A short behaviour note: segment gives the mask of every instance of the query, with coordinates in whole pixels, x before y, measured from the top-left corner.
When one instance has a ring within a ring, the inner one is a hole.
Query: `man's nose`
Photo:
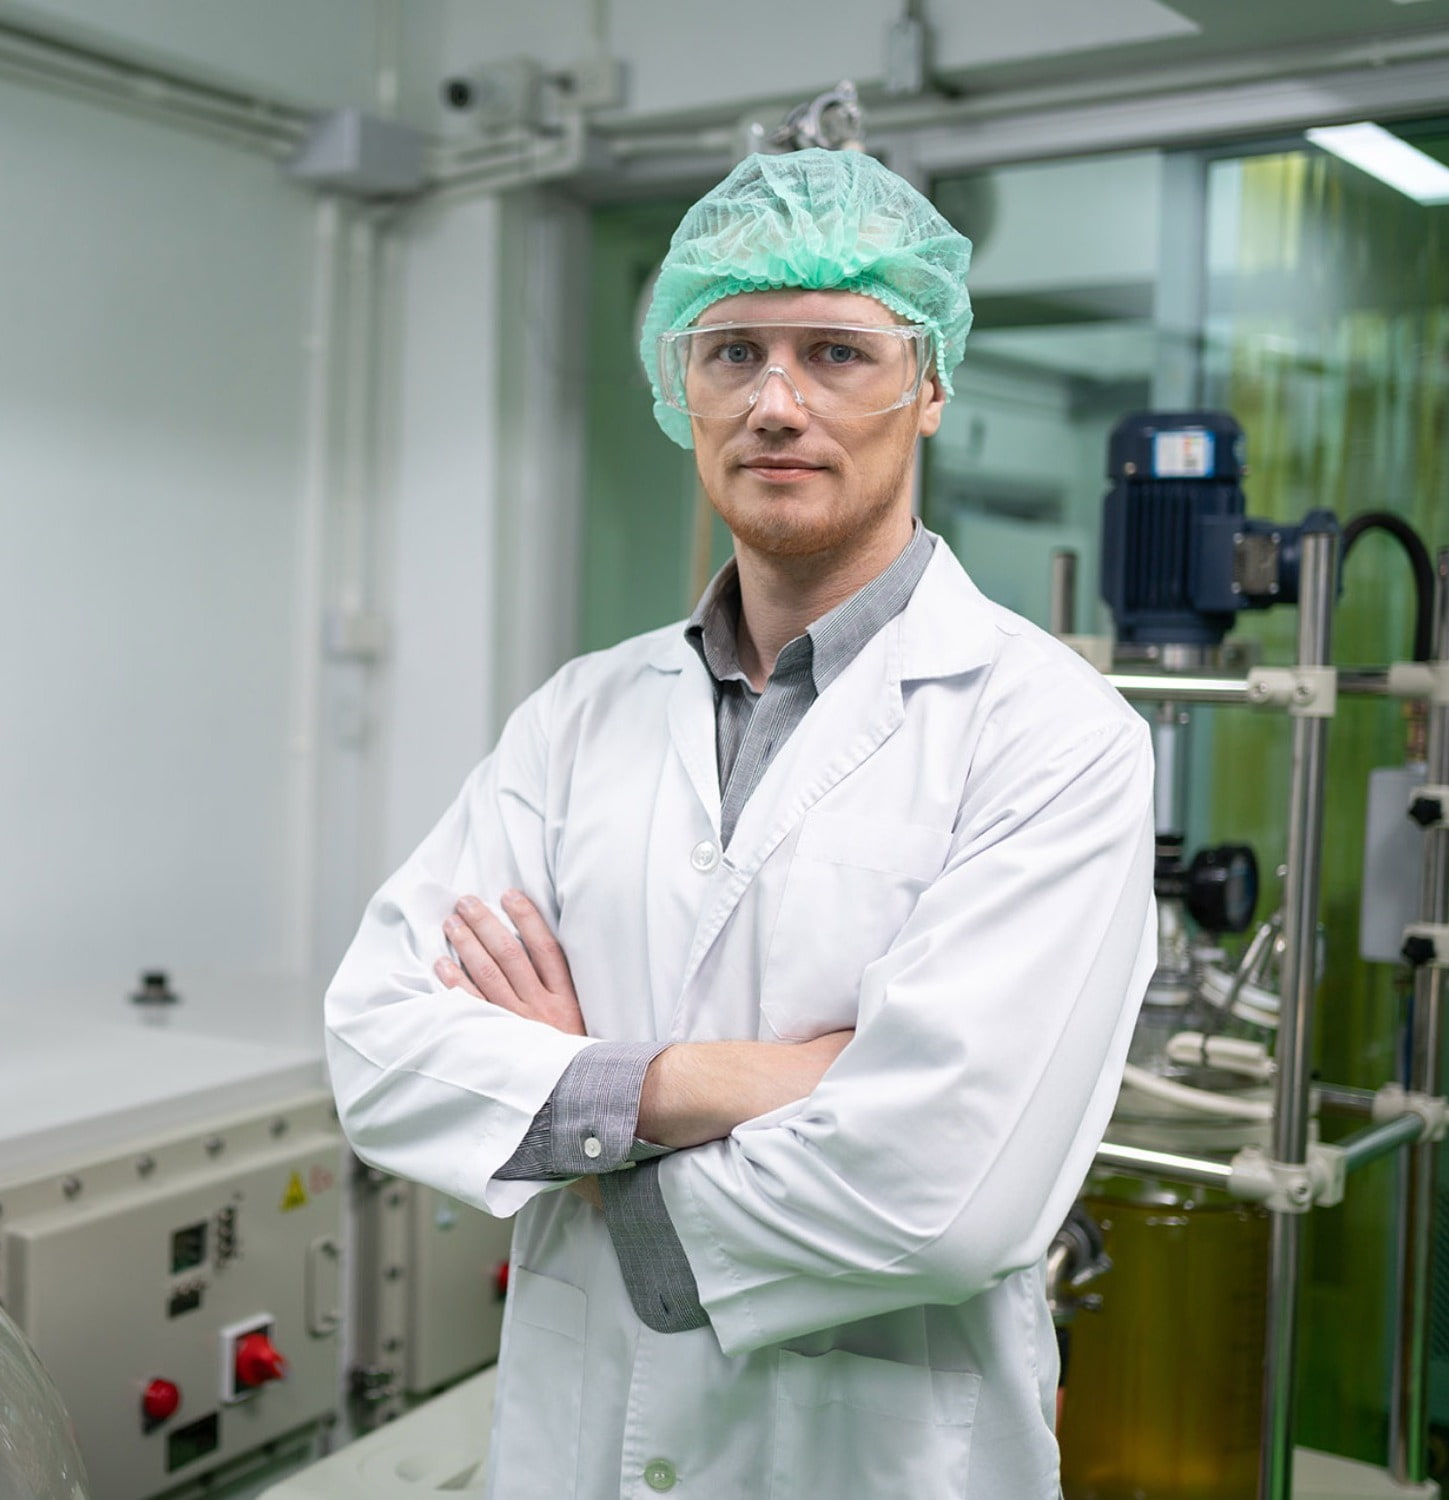
[[[809,417],[794,381],[782,366],[774,365],[765,371],[756,390],[748,415],[748,424],[752,430],[764,431],[781,430],[798,430],[809,424]]]

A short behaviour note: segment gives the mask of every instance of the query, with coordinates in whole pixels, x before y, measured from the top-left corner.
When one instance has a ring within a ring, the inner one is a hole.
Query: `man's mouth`
[[[764,455],[742,460],[740,467],[755,476],[770,482],[785,482],[804,478],[825,471],[827,466],[801,456],[791,455]]]

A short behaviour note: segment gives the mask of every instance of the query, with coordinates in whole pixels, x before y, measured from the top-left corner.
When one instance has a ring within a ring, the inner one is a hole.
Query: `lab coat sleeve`
[[[863,973],[856,1035],[807,1101],[738,1128],[729,1139],[665,1158],[658,1168],[663,1195],[720,1345],[732,1355],[905,1306],[963,1301],[1041,1258],[1072,1204],[1110,1117],[1138,1005],[1154,966],[1152,760],[1146,725],[1121,710],[1053,745],[1039,724],[1002,741],[973,768],[946,863],[887,952]]]
[[[327,1057],[340,1120],[358,1156],[387,1171],[425,1183],[500,1216],[511,1215],[546,1185],[541,1182],[496,1180],[495,1173],[512,1155],[567,1067],[589,1043],[439,984],[432,965],[448,951],[441,924],[462,894],[473,893],[495,908],[504,889],[518,888],[531,898],[556,930],[558,913],[549,843],[556,833],[547,814],[548,718],[553,688],[548,684],[513,714],[495,750],[470,776],[457,800],[402,868],[375,894],[325,999]]]

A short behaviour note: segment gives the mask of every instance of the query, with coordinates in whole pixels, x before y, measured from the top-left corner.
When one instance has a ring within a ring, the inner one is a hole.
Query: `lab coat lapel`
[[[696,928],[684,979],[686,988],[761,865],[823,795],[866,760],[900,725],[904,717],[900,681],[899,619],[888,623],[827,688],[778,752],[742,811],[711,896]]]
[[[716,836],[720,829],[721,799],[719,782],[713,685],[706,670],[682,637],[674,647],[674,665],[677,675],[668,703],[668,722],[671,745]]]
[[[818,699],[778,753],[743,810],[728,849],[704,893],[678,995],[674,1030],[687,1022],[690,985],[748,885],[771,854],[821,798],[885,743],[904,723],[903,682],[952,676],[984,667],[993,658],[999,621],[948,548],[939,544],[906,609],[877,633]],[[671,660],[681,679],[670,698],[670,735],[679,761],[708,817],[712,837],[719,838],[720,808],[712,687],[701,663],[681,636]],[[673,851],[667,860],[651,856],[651,918],[678,904],[663,889],[674,883],[679,856]],[[651,921],[651,948],[666,924],[677,937],[678,926]]]
[[[656,1035],[663,1039],[669,1035],[682,985],[683,968],[701,915],[711,900],[712,876],[691,861],[698,847],[719,848],[720,807],[713,686],[707,672],[681,633],[654,660],[657,669],[675,674],[665,703],[669,745],[649,816],[645,934]]]

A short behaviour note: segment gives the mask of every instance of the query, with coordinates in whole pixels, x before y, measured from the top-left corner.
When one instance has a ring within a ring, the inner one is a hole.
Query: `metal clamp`
[[[1426,965],[1439,968],[1449,967],[1449,924],[1416,923],[1405,927],[1401,952],[1404,960],[1417,969]]]
[[[1332,718],[1336,710],[1337,688],[1337,670],[1331,666],[1295,666],[1291,667],[1254,667],[1248,673],[1247,702],[1254,707],[1286,707],[1294,717]]]
[[[1412,788],[1407,811],[1410,818],[1425,830],[1446,827],[1446,812],[1449,808],[1449,786],[1432,784]]]
[[[1434,706],[1449,706],[1449,661],[1441,660],[1429,662],[1400,662],[1389,665],[1387,680],[1389,694],[1396,697],[1425,699]]]
[[[1347,1172],[1342,1151],[1335,1147],[1316,1142],[1309,1145],[1307,1161],[1296,1164],[1276,1161],[1259,1147],[1244,1147],[1232,1158],[1227,1190],[1233,1197],[1262,1204],[1274,1213],[1306,1213],[1313,1205],[1330,1206],[1343,1201]]]
[[[1441,1142],[1449,1132],[1449,1099],[1408,1090],[1396,1083],[1390,1083],[1380,1088],[1375,1095],[1372,1107],[1372,1118],[1375,1123],[1385,1123],[1408,1114],[1418,1115],[1422,1123],[1421,1142]]]

